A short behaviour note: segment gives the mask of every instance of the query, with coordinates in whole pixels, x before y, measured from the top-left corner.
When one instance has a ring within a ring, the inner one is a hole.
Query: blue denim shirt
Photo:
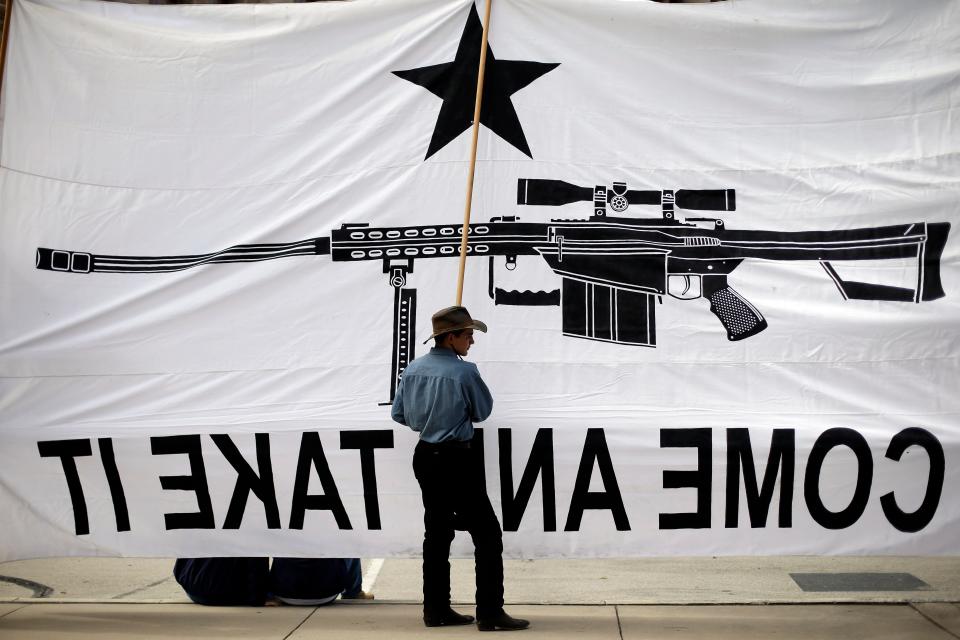
[[[459,359],[456,353],[450,349],[433,347],[428,354],[416,359],[405,369],[395,395],[391,413],[393,420],[420,433],[420,440],[432,443],[453,440],[470,441],[474,434],[473,423],[485,420],[492,411],[493,399],[475,364]]]

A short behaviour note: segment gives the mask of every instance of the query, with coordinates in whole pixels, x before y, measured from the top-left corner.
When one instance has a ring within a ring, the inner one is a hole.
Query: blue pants
[[[286,599],[299,600],[323,600],[342,594],[347,597],[354,597],[361,591],[362,578],[360,560],[356,558],[274,558],[270,573],[270,592],[275,596]]]
[[[361,563],[359,558],[345,559],[347,566],[347,585],[342,594],[348,597],[355,597],[362,589],[362,582]]]

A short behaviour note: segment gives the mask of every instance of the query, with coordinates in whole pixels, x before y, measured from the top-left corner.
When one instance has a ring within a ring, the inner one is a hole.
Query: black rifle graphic
[[[727,229],[723,221],[714,217],[677,218],[677,208],[693,211],[735,211],[734,190],[629,190],[624,183],[589,188],[555,180],[519,179],[517,204],[559,206],[582,201],[593,202],[593,215],[586,219],[524,222],[511,215],[468,226],[468,255],[489,258],[489,294],[496,305],[561,306],[563,335],[627,345],[656,347],[655,303],[665,295],[686,301],[704,297],[726,330],[728,340],[742,340],[768,327],[762,314],[728,284],[728,275],[746,259],[819,262],[845,299],[911,302],[931,301],[945,296],[940,279],[940,260],[950,228],[949,223],[917,223],[833,231],[789,232]],[[415,355],[414,340],[416,289],[405,286],[417,259],[459,257],[461,225],[370,227],[366,224],[346,224],[325,236],[295,242],[238,245],[208,254],[157,257],[105,255],[39,248],[36,257],[37,269],[77,273],[156,273],[178,271],[213,263],[255,262],[294,256],[329,255],[334,262],[378,261],[394,290],[393,337],[390,395],[392,401],[400,375]],[[832,265],[834,261],[916,258],[918,275],[915,288],[843,280]],[[561,288],[545,291],[506,290],[495,285],[494,257],[504,257],[507,269],[516,268],[518,256],[540,256],[561,279]],[[659,206],[659,217],[641,218],[608,215],[608,209],[620,215],[632,205]]]

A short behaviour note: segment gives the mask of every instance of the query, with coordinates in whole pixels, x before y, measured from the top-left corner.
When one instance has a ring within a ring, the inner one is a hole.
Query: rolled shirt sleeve
[[[492,412],[493,404],[493,398],[488,388],[482,379],[475,365],[472,365],[471,375],[467,376],[463,383],[463,391],[468,413],[472,422],[481,422],[487,419]]]
[[[405,426],[407,425],[404,412],[403,399],[403,380],[401,379],[396,391],[391,410],[391,416],[394,421]]]

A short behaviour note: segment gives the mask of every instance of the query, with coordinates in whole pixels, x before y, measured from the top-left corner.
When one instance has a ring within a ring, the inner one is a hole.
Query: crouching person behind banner
[[[373,599],[373,594],[364,592],[361,587],[362,576],[360,560],[356,558],[274,558],[270,571],[270,591],[273,598],[285,604],[315,606],[327,604],[336,600],[338,596],[343,599],[366,600]]]
[[[471,624],[474,618],[454,612],[451,607],[449,551],[456,529],[469,531],[475,546],[477,628],[483,631],[525,629],[529,621],[512,618],[503,609],[502,529],[486,492],[480,456],[470,448],[474,433],[473,423],[485,420],[492,411],[493,400],[475,365],[462,360],[473,343],[474,330],[486,332],[486,324],[472,319],[466,308],[455,306],[438,311],[432,318],[434,346],[428,354],[413,361],[403,373],[392,407],[392,419],[420,433],[413,459],[413,469],[421,488],[424,511],[423,575],[423,621],[427,627]]]
[[[173,571],[175,578],[191,600],[197,604],[213,606],[261,606],[265,604],[268,586],[269,558],[251,558],[209,557],[207,558],[180,558],[176,560]]]

